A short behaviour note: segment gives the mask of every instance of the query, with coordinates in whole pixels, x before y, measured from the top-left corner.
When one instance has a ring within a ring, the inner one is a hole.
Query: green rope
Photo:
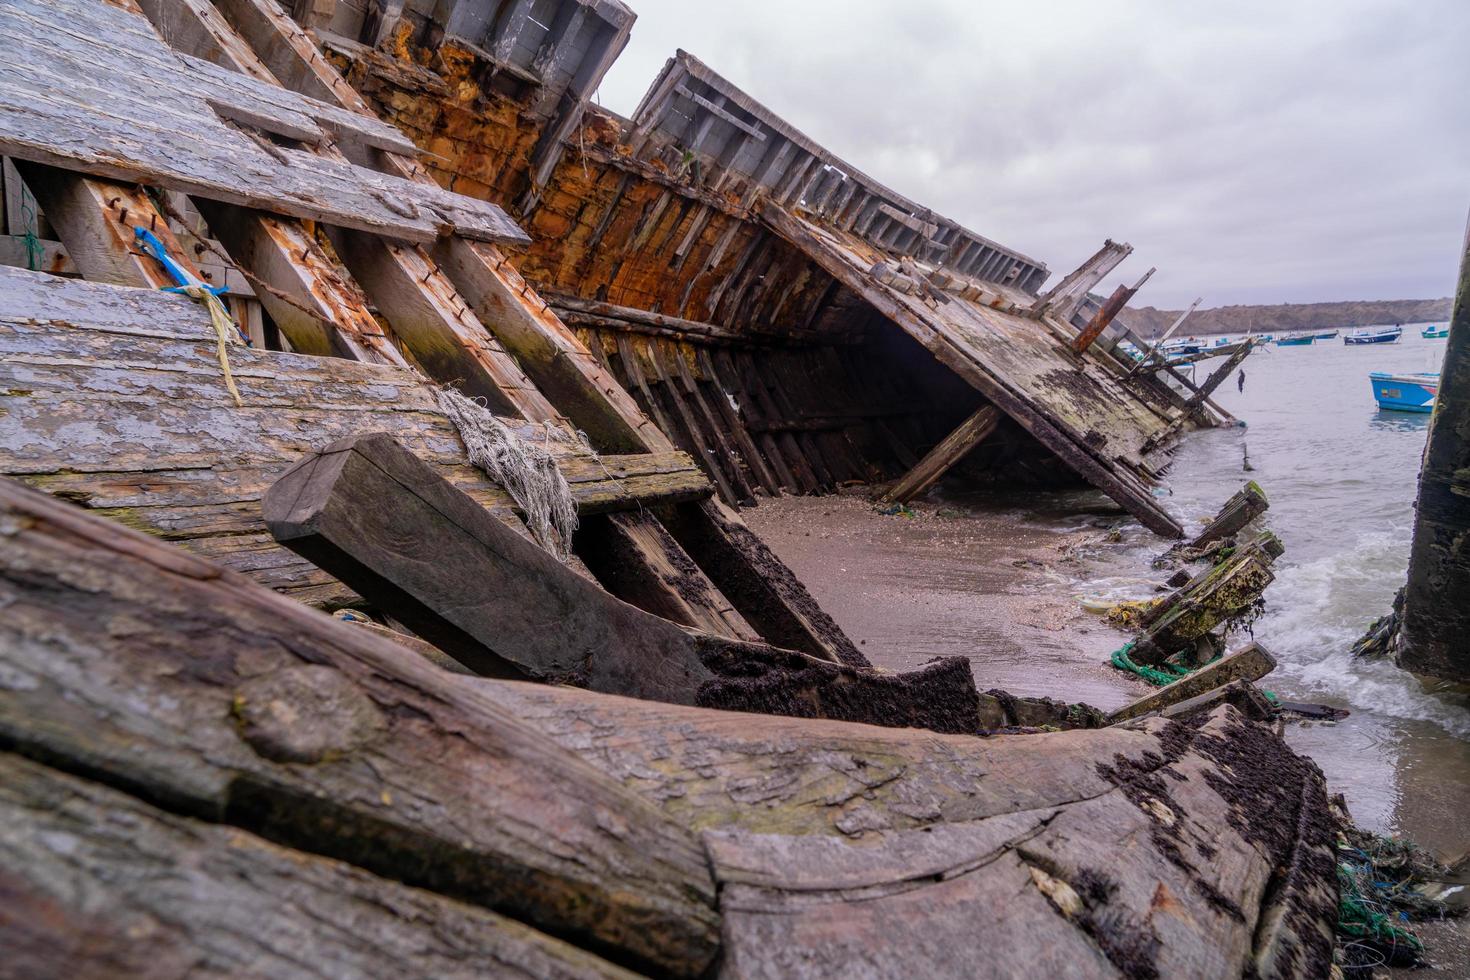
[[[1361,878],[1371,879],[1374,869],[1370,860],[1360,868],[1346,863],[1338,863],[1338,875],[1340,887],[1340,901],[1337,931],[1342,935],[1391,947],[1405,944],[1418,953],[1424,948],[1421,940],[1408,929],[1394,923],[1408,920],[1402,911],[1391,916],[1380,910],[1386,903],[1366,896],[1359,884]],[[1375,882],[1372,886],[1376,891],[1385,887]]]
[[[37,213],[34,200],[27,189],[23,187],[21,198],[21,215],[24,226],[23,240],[27,256],[27,268],[31,271],[39,271],[44,260],[44,248],[35,230],[38,224]]]
[[[1163,687],[1189,675],[1192,670],[1165,663],[1161,668],[1156,668],[1134,662],[1129,655],[1136,642],[1132,640],[1111,655],[1110,661],[1112,666],[1118,669],[1130,672],[1142,678],[1155,686]]]

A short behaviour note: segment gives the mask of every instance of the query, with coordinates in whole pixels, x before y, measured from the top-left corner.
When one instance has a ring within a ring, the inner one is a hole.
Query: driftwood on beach
[[[1193,723],[1158,721],[1097,731],[983,738],[721,712],[447,673],[394,643],[305,608],[173,547],[9,482],[0,484],[0,583],[8,613],[0,622],[0,738],[29,762],[7,761],[5,848],[74,835],[68,874],[81,875],[107,844],[98,806],[135,816],[130,848],[156,848],[186,832],[196,848],[209,844],[212,824],[232,830],[231,847],[258,850],[256,888],[329,888],[400,908],[434,908],[456,928],[476,928],[486,968],[502,956],[530,971],[597,972],[599,958],[668,975],[781,976],[821,976],[860,968],[880,974],[1128,976],[1220,975],[1315,976],[1328,955],[1334,898],[1322,777],[1267,730],[1225,706]],[[67,972],[86,960],[100,885],[62,890],[45,854],[16,868],[0,938],[47,972]],[[142,883],[136,913],[158,927],[104,932],[113,963],[182,954],[165,938],[236,921],[213,902],[181,902],[160,884]],[[182,943],[199,969],[229,972],[240,947]],[[300,964],[336,939],[298,933]],[[72,802],[64,814],[34,801],[59,792]],[[241,909],[267,899],[241,894]],[[395,944],[393,933],[362,941]],[[33,941],[40,920],[49,941]]]

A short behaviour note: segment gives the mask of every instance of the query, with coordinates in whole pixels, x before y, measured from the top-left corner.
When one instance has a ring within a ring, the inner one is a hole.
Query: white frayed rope
[[[568,485],[549,452],[521,438],[482,405],[451,388],[442,388],[437,391],[438,404],[454,424],[466,448],[469,460],[505,489],[521,509],[526,524],[540,546],[564,563],[569,559],[572,535],[578,526],[577,511]]]

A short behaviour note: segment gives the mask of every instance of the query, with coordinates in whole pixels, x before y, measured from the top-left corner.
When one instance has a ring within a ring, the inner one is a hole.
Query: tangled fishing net
[[[578,525],[577,511],[568,485],[549,452],[521,438],[482,405],[447,386],[437,391],[438,404],[454,424],[466,448],[469,460],[509,493],[521,510],[526,524],[539,545],[563,563],[569,559],[572,536]]]

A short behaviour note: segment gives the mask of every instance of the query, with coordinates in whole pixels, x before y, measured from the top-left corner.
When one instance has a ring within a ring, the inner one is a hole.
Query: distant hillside
[[[1451,309],[1451,298],[1428,300],[1355,301],[1251,306],[1228,306],[1195,311],[1180,329],[1180,334],[1242,334],[1248,331],[1272,333],[1296,330],[1348,328],[1389,323],[1422,323],[1448,321]],[[1167,329],[1181,312],[1144,307],[1125,311],[1122,318],[1134,332],[1144,337],[1153,336]]]

